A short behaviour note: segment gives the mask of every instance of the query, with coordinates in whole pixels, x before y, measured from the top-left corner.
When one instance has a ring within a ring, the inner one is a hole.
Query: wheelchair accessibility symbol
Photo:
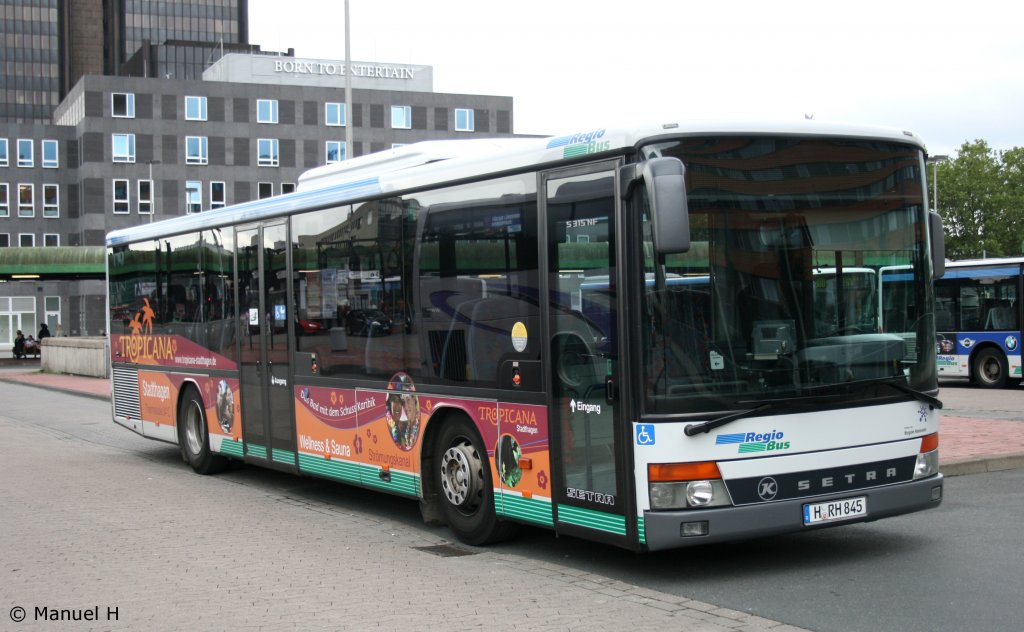
[[[636,427],[636,444],[641,446],[648,445],[655,445],[655,426],[652,424],[638,424]]]

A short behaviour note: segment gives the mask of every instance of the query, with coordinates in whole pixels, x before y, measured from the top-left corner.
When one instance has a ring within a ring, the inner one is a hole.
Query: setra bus
[[[425,520],[446,523],[460,540],[474,545],[497,541],[526,523],[635,550],[656,550],[867,521],[939,506],[943,485],[939,467],[936,357],[907,350],[935,340],[934,313],[922,308],[906,332],[887,333],[878,324],[877,270],[903,265],[915,305],[932,305],[932,280],[943,267],[942,222],[926,210],[923,142],[908,131],[802,122],[798,125],[671,124],[620,130],[600,129],[554,138],[424,142],[315,169],[302,176],[296,193],[110,232],[107,239],[114,421],[145,436],[178,445],[184,460],[198,473],[215,473],[232,460],[350,483],[419,500]]]

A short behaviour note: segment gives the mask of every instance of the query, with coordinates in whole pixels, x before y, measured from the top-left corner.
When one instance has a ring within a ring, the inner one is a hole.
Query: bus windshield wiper
[[[932,407],[938,409],[942,409],[943,405],[942,401],[935,397],[923,392],[910,388],[901,378],[897,378],[899,381],[893,379],[885,380],[880,380],[879,383],[888,385],[900,391],[910,395],[918,401],[928,404]]]
[[[745,410],[730,413],[714,419],[699,423],[687,425],[684,429],[684,433],[688,436],[693,436],[699,433],[706,433],[713,429],[717,428],[737,420],[771,408],[775,405],[773,402],[765,402],[753,408]]]

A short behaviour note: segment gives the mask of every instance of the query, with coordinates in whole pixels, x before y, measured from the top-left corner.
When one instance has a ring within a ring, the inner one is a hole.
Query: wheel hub
[[[478,497],[481,484],[479,473],[481,469],[481,462],[470,444],[458,444],[450,447],[443,455],[441,466],[441,484],[444,495],[453,506],[466,509],[470,509],[474,499]]]
[[[185,431],[187,446],[190,452],[195,455],[201,454],[202,448],[202,434],[200,425],[202,418],[202,414],[195,402],[189,404],[189,409],[186,416]]]

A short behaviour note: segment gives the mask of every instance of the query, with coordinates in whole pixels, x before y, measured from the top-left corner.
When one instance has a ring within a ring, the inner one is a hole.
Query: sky
[[[508,0],[349,0],[352,60],[433,66],[434,92],[513,96],[515,133],[558,135],[599,128],[711,119],[832,121],[884,125],[918,132],[932,155],[953,154],[965,142],[983,139],[996,150],[1024,145],[1024,3],[1007,0],[942,0],[774,1],[732,0]],[[296,57],[344,60],[344,0],[249,0],[250,42],[272,52],[294,48]]]

